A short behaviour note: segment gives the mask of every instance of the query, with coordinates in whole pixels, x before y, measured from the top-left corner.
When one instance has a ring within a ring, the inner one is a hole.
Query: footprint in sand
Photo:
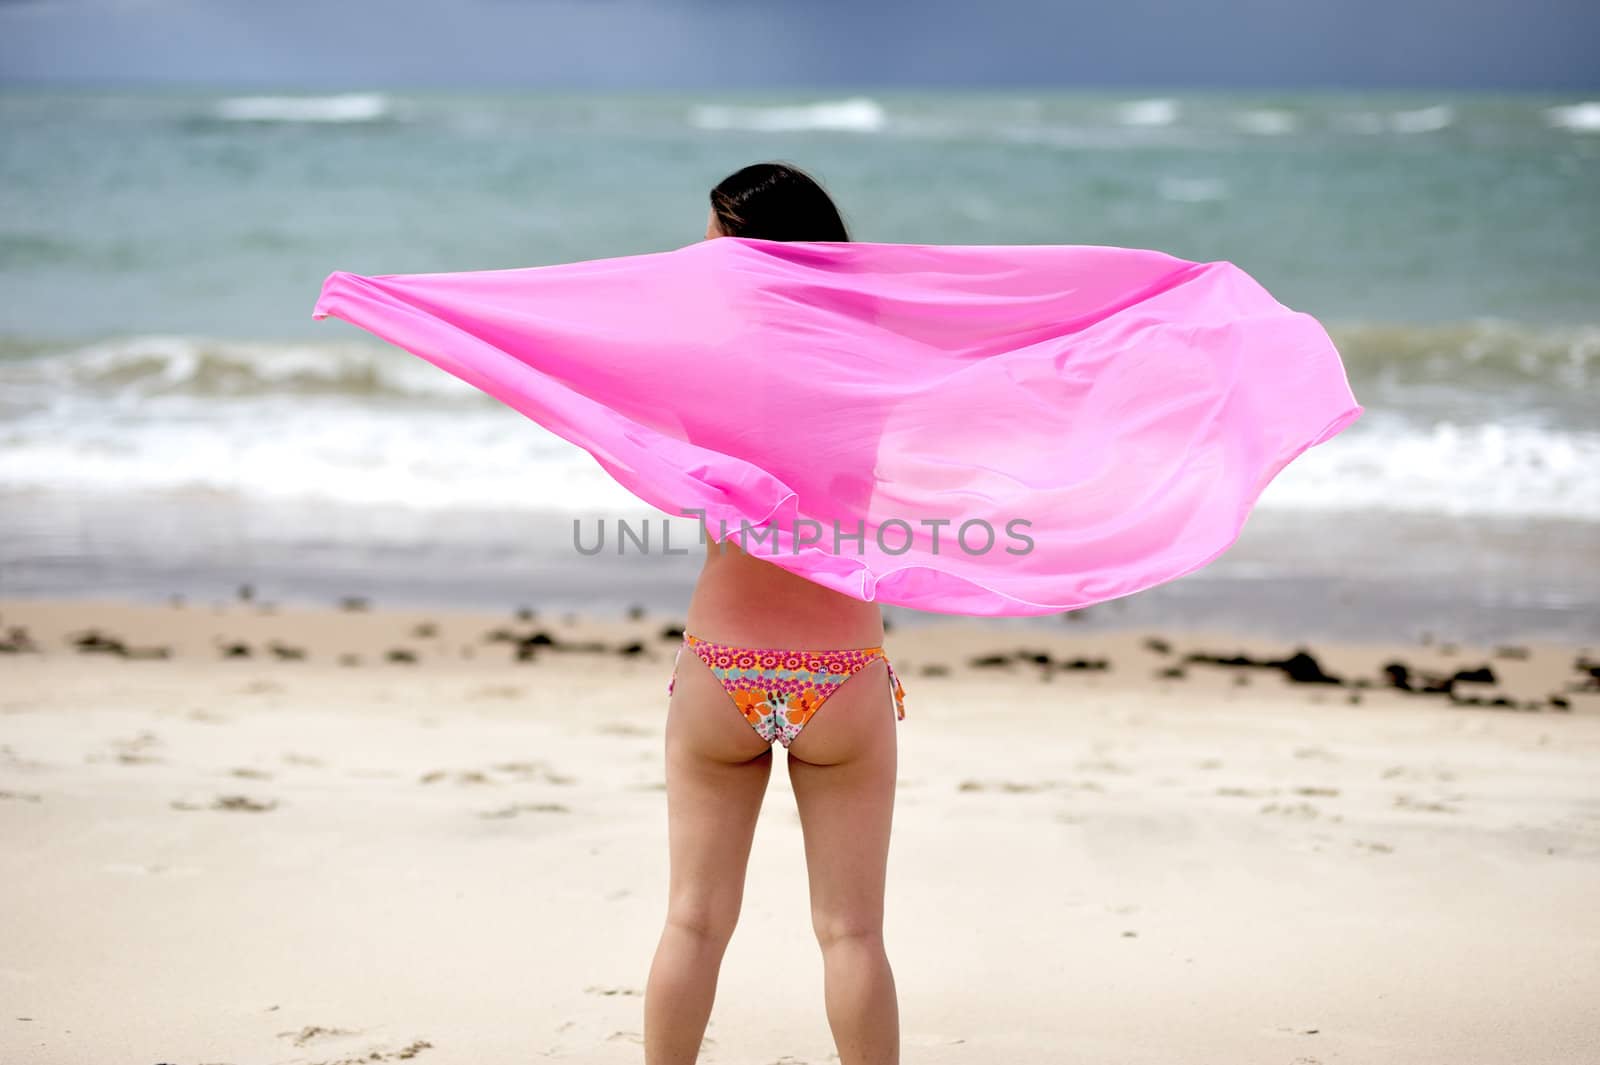
[[[1421,812],[1444,813],[1458,813],[1459,809],[1442,802],[1421,799],[1405,794],[1395,796],[1394,804],[1396,808]]]
[[[508,806],[499,810],[480,812],[479,816],[487,819],[512,818],[523,812],[569,813],[570,809],[564,805],[557,803],[520,803]]]
[[[184,800],[173,800],[170,804],[172,808],[182,810],[201,810],[206,809],[222,811],[261,812],[271,811],[279,805],[278,800],[258,800],[242,795],[227,795],[216,797],[209,806]]]
[[[493,783],[486,774],[478,771],[456,771],[436,770],[424,774],[420,779],[420,783],[431,784],[443,780],[453,778],[457,784],[486,784]]]
[[[969,779],[961,782],[957,790],[962,792],[979,791],[999,791],[1011,793],[1028,793],[1042,791],[1055,785],[1045,782],[1025,782],[1003,781],[987,782]]]
[[[301,1047],[317,1043],[323,1043],[347,1036],[361,1034],[358,1031],[309,1025],[296,1032],[277,1032],[278,1037],[291,1040],[295,1046]]]
[[[605,996],[623,996],[638,997],[644,993],[639,989],[630,988],[591,986],[584,989],[586,993]]]
[[[1441,769],[1429,769],[1401,766],[1394,766],[1385,770],[1381,775],[1382,779],[1435,780],[1450,782],[1456,780],[1456,774],[1452,771]]]
[[[473,701],[489,699],[515,699],[523,697],[526,693],[526,689],[520,685],[486,685],[478,687],[467,693],[466,698]]]
[[[1295,803],[1269,803],[1261,807],[1258,812],[1265,814],[1272,813],[1302,819],[1314,819],[1320,816],[1320,812],[1312,804],[1304,802]]]
[[[313,1063],[313,1065],[360,1065],[364,1063],[406,1060],[417,1057],[422,1051],[432,1048],[432,1044],[425,1039],[418,1039],[397,1050],[378,1047],[358,1051],[352,1056],[345,1056]],[[352,1037],[364,1034],[360,1031],[309,1025],[295,1032],[277,1032],[279,1038],[290,1040],[296,1047],[319,1046],[346,1041]]]
[[[558,773],[542,762],[519,761],[493,764],[490,768],[496,772],[514,775],[525,778],[538,776],[548,784],[565,786],[576,783],[575,778]]]

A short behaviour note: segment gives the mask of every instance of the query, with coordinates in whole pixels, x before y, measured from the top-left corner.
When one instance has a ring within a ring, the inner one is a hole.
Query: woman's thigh
[[[822,942],[843,936],[881,933],[889,840],[891,831],[897,769],[897,721],[884,663],[880,659],[868,665],[832,694],[788,749],[787,766],[803,829],[814,929]]]
[[[736,923],[755,826],[770,778],[773,756],[769,745],[756,734],[702,661],[688,652],[681,656],[668,706],[665,742],[670,871],[669,919],[714,934],[730,935]]]

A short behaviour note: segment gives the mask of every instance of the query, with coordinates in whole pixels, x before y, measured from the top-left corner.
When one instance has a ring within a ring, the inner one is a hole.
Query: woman
[[[753,833],[773,765],[772,741],[782,742],[804,836],[813,928],[823,955],[825,1007],[842,1065],[892,1065],[900,1059],[896,990],[882,935],[886,868],[897,772],[896,729],[902,692],[882,650],[884,629],[880,606],[835,592],[707,535],[707,557],[687,611],[685,639],[671,680],[665,739],[670,871],[668,914],[644,993],[646,1065],[676,1065],[695,1061],[714,1000],[720,965],[738,918]],[[706,237],[739,236],[777,240],[848,241],[836,206],[813,180],[792,166],[766,162],[736,171],[712,190]],[[804,656],[773,654],[775,650],[810,651]]]

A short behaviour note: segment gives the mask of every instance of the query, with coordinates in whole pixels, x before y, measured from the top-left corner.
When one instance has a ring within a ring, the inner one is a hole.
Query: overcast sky
[[[1585,90],[1600,87],[1600,0],[799,0],[134,0],[0,0],[0,79],[7,82],[168,83],[302,87],[402,86],[636,88],[841,86],[1462,87]]]

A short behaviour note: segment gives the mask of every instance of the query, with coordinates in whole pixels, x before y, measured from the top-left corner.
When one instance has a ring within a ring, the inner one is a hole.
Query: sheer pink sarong
[[[1288,309],[1231,262],[1192,263],[1157,251],[1082,245],[926,245],[853,242],[780,242],[724,236],[661,252],[527,268],[407,275],[329,274],[312,315],[344,319],[468,382],[590,453],[619,484],[666,514],[702,516],[711,532],[819,584],[859,599],[959,615],[1042,615],[1118,598],[1196,571],[1232,546],[1263,489],[1292,460],[1361,416],[1335,345],[1315,317]]]

